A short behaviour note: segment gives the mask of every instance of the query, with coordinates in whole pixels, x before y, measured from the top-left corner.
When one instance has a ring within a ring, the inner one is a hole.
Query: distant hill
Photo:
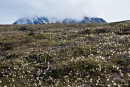
[[[80,20],[76,20],[69,18],[68,18],[61,20],[57,18],[53,18],[43,17],[31,16],[33,17],[23,18],[19,19],[12,24],[33,24],[31,25],[38,24],[42,24],[55,23],[66,23],[71,24],[80,23],[84,24],[82,23],[105,23],[107,22],[103,19],[101,18],[97,18],[91,17],[93,18],[88,17],[84,17],[83,19],[79,21]]]

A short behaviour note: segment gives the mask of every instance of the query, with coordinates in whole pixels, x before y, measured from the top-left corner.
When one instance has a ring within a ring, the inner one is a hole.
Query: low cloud
[[[34,14],[38,16],[55,17],[62,19],[65,18],[81,19],[82,18],[85,16],[92,17],[99,17],[103,18],[107,21],[116,21],[121,20],[130,19],[130,13],[128,8],[130,7],[128,4],[130,1],[129,0],[121,1],[120,2],[117,0],[30,0],[1,0],[0,5],[0,24],[2,23],[6,24],[7,23],[12,23],[18,19],[24,17],[32,16]]]
[[[69,17],[71,18],[80,19],[84,16],[100,16],[96,14],[98,14],[97,11],[93,10],[96,8],[96,4],[94,7],[94,5],[96,1],[94,0],[46,0],[42,1],[44,0],[39,0],[37,3],[38,4],[34,4],[36,3],[34,0],[29,4],[31,4],[34,11],[34,14],[38,13],[37,14],[37,15],[42,16],[47,16],[52,17],[52,16],[60,18],[65,18]]]
[[[98,14],[95,10],[94,12],[94,8],[96,8],[97,7],[93,7],[95,3],[94,4],[95,0],[36,0],[38,1],[34,0],[29,1],[31,0],[2,0],[0,6],[0,13],[3,13],[1,14],[0,15],[0,19],[1,17],[4,21],[3,22],[7,20],[12,20],[14,21],[18,19],[18,18],[31,16],[32,15],[34,14],[39,16],[56,17],[61,19],[65,18],[69,18],[80,19],[84,17],[82,16],[92,16],[90,17],[97,16],[97,17],[100,16],[96,14]],[[13,17],[14,19],[14,20],[12,19]]]

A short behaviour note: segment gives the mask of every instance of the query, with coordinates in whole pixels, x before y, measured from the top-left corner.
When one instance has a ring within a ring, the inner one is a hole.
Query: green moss
[[[37,39],[50,39],[50,35],[48,34],[39,34],[34,37]]]

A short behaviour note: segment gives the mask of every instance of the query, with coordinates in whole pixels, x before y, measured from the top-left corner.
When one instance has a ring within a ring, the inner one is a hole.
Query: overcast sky
[[[81,19],[85,16],[90,17],[97,17],[105,19],[108,22],[112,22],[126,20],[130,20],[130,0],[0,0],[0,24],[11,24],[15,21],[20,18],[32,16],[34,14],[38,16],[55,17],[62,19],[65,18]]]

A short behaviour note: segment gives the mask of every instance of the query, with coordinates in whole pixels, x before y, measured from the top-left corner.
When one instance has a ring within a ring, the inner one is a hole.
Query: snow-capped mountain
[[[106,23],[106,21],[104,19],[100,18],[95,18],[91,17],[93,18],[87,17],[83,17],[85,18],[81,21],[79,22],[82,23]]]
[[[100,18],[95,18],[85,17],[81,20],[80,21],[69,18],[68,18],[61,20],[57,18],[53,18],[43,17],[38,17],[34,15],[34,16],[26,18],[23,18],[19,19],[12,24],[34,24],[32,25],[37,24],[42,24],[55,23],[66,23],[70,24],[81,23],[106,23],[106,21],[104,19]]]

